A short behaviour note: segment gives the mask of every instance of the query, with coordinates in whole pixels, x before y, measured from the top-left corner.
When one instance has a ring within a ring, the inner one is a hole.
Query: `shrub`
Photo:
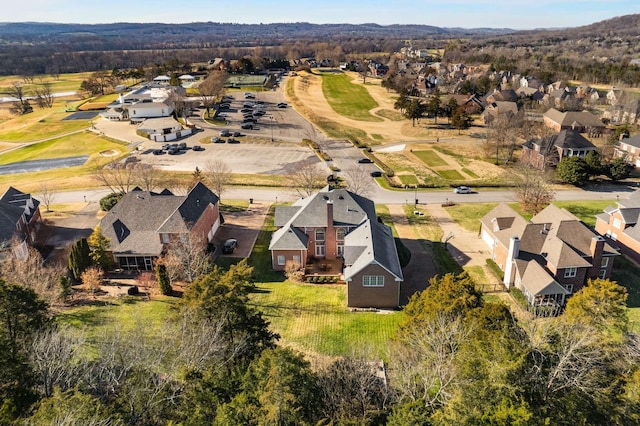
[[[489,268],[495,275],[499,277],[500,281],[504,279],[504,273],[495,262],[491,259],[486,259],[486,263]]]
[[[87,269],[81,274],[82,282],[87,288],[93,292],[99,291],[104,279],[104,272],[99,268],[94,266]]]
[[[106,211],[108,211],[116,205],[120,200],[124,194],[120,192],[121,193],[112,193],[107,195],[101,199],[99,203],[100,205],[101,210]]]
[[[304,270],[302,266],[299,262],[287,261],[285,264],[285,275],[288,280],[296,282],[302,282],[304,278]]]
[[[160,293],[164,295],[172,295],[172,290],[171,281],[169,276],[165,265],[159,262],[156,266],[156,279],[158,283],[159,287]]]

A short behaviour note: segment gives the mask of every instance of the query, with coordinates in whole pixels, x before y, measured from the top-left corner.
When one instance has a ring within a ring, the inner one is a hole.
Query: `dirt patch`
[[[101,151],[99,154],[104,157],[110,157],[119,155],[119,151],[118,151],[114,149],[110,149],[110,150]]]

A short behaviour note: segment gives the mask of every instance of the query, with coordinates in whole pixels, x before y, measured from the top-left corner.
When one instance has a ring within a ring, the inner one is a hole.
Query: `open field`
[[[324,96],[333,109],[339,114],[352,119],[360,121],[382,121],[381,117],[377,117],[370,114],[370,110],[379,106],[377,102],[370,96],[368,91],[361,85],[356,85],[352,83],[351,78],[344,74],[324,73],[322,76],[322,85]]]
[[[52,92],[63,92],[79,90],[82,81],[87,79],[92,73],[90,72],[83,72],[85,73],[62,74],[57,76],[47,75],[37,76],[34,81],[34,83],[24,83],[23,86],[25,93],[29,94],[34,91],[38,84],[46,83],[50,83]],[[14,82],[21,82],[25,79],[21,76],[12,75],[14,76],[0,76],[0,94],[7,92]]]

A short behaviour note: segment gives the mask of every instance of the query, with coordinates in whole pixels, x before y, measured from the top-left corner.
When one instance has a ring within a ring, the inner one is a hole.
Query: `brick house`
[[[585,157],[589,152],[597,149],[592,143],[575,130],[562,130],[557,134],[538,139],[533,139],[526,142],[522,145],[522,151],[521,160],[523,163],[539,169],[543,169],[549,167],[555,167],[563,158],[570,157]]]
[[[604,209],[603,213],[596,215],[596,224],[595,228],[597,232],[605,236],[611,243],[620,248],[620,252],[640,263],[640,226],[639,222],[640,210],[640,191],[636,191],[624,200],[618,200],[615,206],[609,206]]]
[[[290,206],[277,206],[275,212],[275,225],[278,229],[273,234],[269,248],[272,255],[272,268],[277,271],[284,271],[288,262],[294,262],[306,270],[310,264],[341,265],[341,271],[337,271],[347,284],[347,306],[355,307],[395,308],[399,306],[400,288],[403,278],[394,239],[390,228],[377,220],[374,202],[344,189],[334,189],[326,187],[317,193],[299,200]]]
[[[481,219],[481,237],[490,248],[492,259],[504,273],[504,283],[507,288],[515,287],[519,288],[532,306],[564,306],[568,297],[583,287],[589,278],[610,278],[614,256],[618,255],[617,250],[610,246],[603,237],[593,232],[577,218],[566,210],[550,205],[535,216],[528,222],[505,203],[501,203]]]
[[[588,132],[593,135],[598,136],[603,132],[606,127],[603,122],[590,112],[586,111],[574,111],[560,112],[553,107],[543,114],[543,120],[545,126],[553,129],[558,132],[562,130],[569,129],[575,130],[582,133]]]
[[[184,196],[177,196],[166,189],[159,193],[144,191],[138,187],[126,194],[122,198],[105,216],[100,223],[103,235],[110,239],[110,249],[117,265],[123,270],[152,270],[154,262],[172,242],[179,241],[185,242],[191,240],[204,246],[211,241],[221,223],[219,209],[219,198],[200,181]]]
[[[36,235],[41,223],[41,216],[39,208],[40,202],[31,196],[31,194],[25,193],[13,187],[9,187],[5,193],[0,198],[0,247],[3,250],[11,246],[12,242],[18,243],[18,247],[14,247],[14,256],[23,258],[27,256],[27,248],[36,242]]]

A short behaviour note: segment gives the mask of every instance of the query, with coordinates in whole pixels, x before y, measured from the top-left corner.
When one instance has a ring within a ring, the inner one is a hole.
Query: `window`
[[[384,276],[363,276],[363,286],[366,287],[383,287],[384,285]]]
[[[602,279],[606,279],[607,271],[606,267],[605,269],[601,269],[600,274],[600,278]]]
[[[609,261],[609,257],[603,257],[601,263],[601,268],[606,268],[608,265]]]
[[[570,293],[573,293],[573,288],[574,288],[573,284],[569,284],[565,286],[566,290]]]
[[[164,234],[161,234],[162,243],[165,244],[169,244],[170,242],[170,235],[166,233],[162,233]]]
[[[576,277],[577,273],[577,268],[575,267],[571,267],[573,268],[566,268],[564,273],[564,277],[567,278],[569,278]]]
[[[325,254],[325,246],[323,245],[316,245],[315,248],[315,255],[318,256],[324,256]]]
[[[277,258],[277,264],[281,266],[285,265],[285,256],[283,255],[278,255]]]
[[[621,223],[620,219],[616,218],[614,218],[613,225],[616,228],[620,229],[621,227]]]
[[[300,255],[294,255],[293,258],[293,262],[299,264],[301,264],[301,259]]]
[[[325,241],[325,233],[324,229],[317,229],[315,232],[315,240],[318,241]]]
[[[338,228],[336,231],[336,237],[337,241],[344,241],[344,240],[346,233],[344,229],[342,228]]]

